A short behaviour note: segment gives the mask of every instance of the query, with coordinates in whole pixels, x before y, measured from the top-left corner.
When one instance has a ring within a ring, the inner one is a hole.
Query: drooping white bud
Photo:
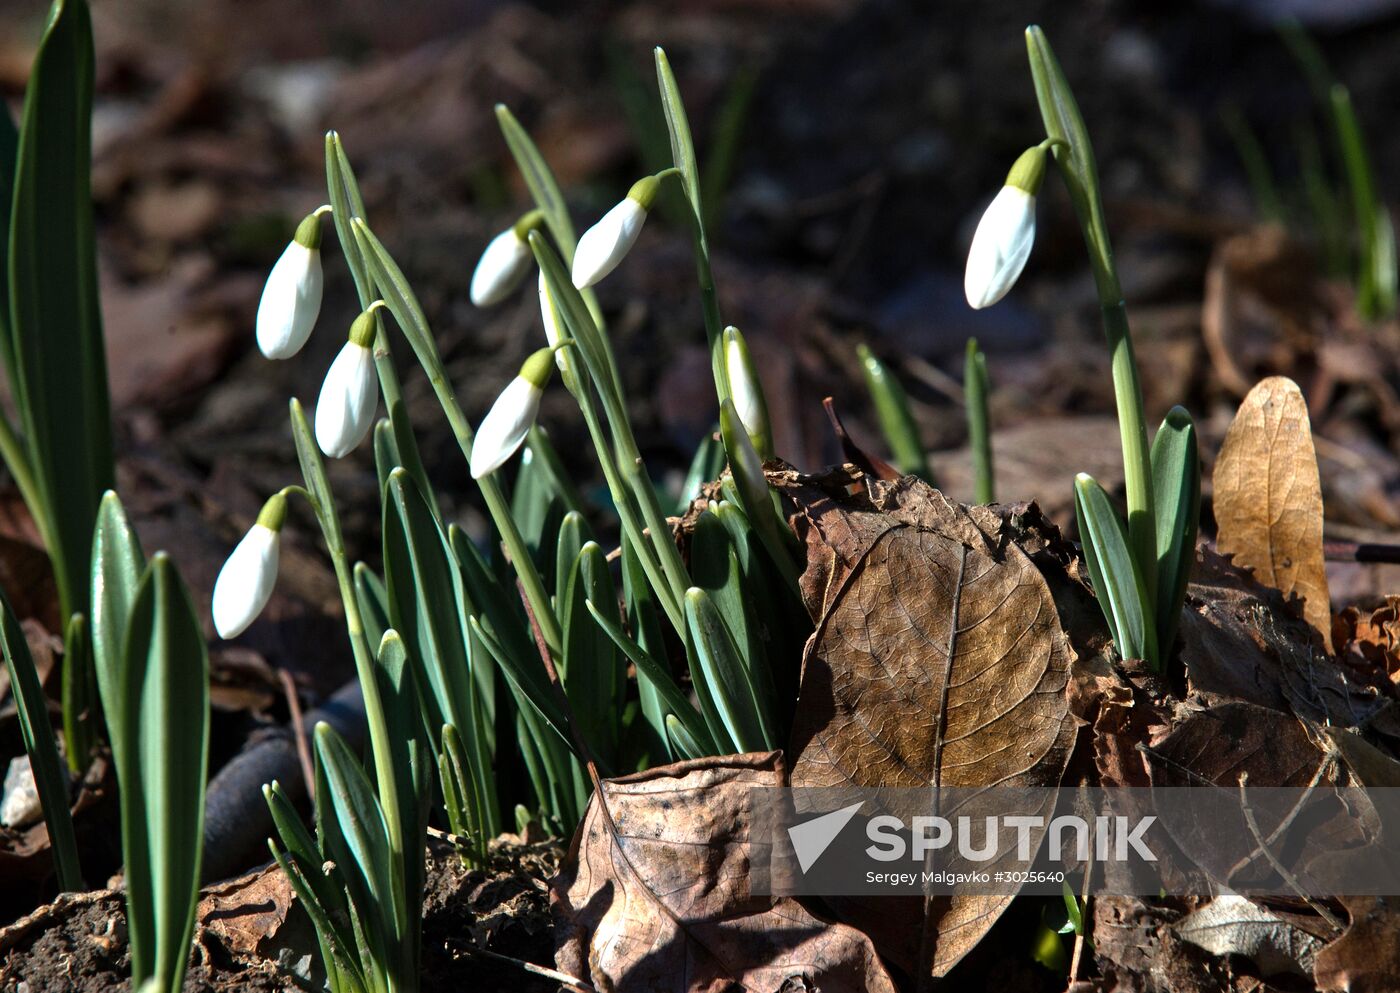
[[[985,211],[975,232],[969,252],[965,276],[965,293],[969,305],[975,309],[985,308],[1001,300],[1016,282],[1024,268],[1034,243],[1036,198],[1045,171],[1047,150],[1043,144],[1027,150],[1012,168],[1006,183]]]
[[[501,302],[518,287],[533,261],[533,254],[526,239],[517,224],[494,237],[482,254],[471,279],[470,296],[473,304],[479,307],[487,307]]]
[[[286,359],[296,354],[308,340],[319,314],[323,290],[323,273],[320,255],[320,215],[329,209],[324,207],[309,215],[301,222],[294,237],[270,272],[261,297],[256,320],[256,339],[260,350],[269,359]]]
[[[212,617],[218,635],[226,640],[236,637],[248,628],[265,607],[273,591],[278,573],[281,528],[285,517],[285,497],[279,493],[270,498],[264,506],[257,521],[235,548],[226,561],[217,578],[212,598]]]
[[[636,182],[625,198],[610,210],[580,238],[575,252],[571,274],[574,285],[580,289],[594,285],[603,279],[620,263],[637,239],[659,187],[659,181],[652,175]]]
[[[547,347],[532,354],[523,365],[520,372],[501,393],[481,423],[473,440],[470,467],[472,478],[479,479],[499,469],[519,448],[536,419],[543,390],[552,372],[554,347]]]
[[[354,450],[368,434],[373,424],[377,398],[377,379],[371,347],[377,330],[373,311],[382,305],[377,302],[358,317],[352,326],[348,340],[336,357],[327,373],[319,395],[315,411],[315,433],[318,445],[329,458],[341,458]]]

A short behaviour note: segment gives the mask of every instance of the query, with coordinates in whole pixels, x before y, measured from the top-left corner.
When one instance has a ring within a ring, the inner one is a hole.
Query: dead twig
[[[314,767],[305,729],[302,710],[300,705],[298,691],[291,673],[280,667],[277,673],[285,695],[291,716],[291,725],[298,758],[308,793],[312,790],[315,779]]]
[[[1306,894],[1296,878],[1275,856],[1259,830],[1253,810],[1247,799],[1246,788],[1248,772],[1241,772],[1239,779],[1240,806],[1248,827],[1256,842],[1261,853],[1271,866],[1309,907],[1329,924],[1337,934],[1341,934],[1345,929],[1340,920],[1325,907]]]
[[[459,946],[465,954],[511,965],[524,971],[553,981],[578,993],[597,993],[595,987],[580,979],[541,965],[495,952],[473,945],[468,944]]]

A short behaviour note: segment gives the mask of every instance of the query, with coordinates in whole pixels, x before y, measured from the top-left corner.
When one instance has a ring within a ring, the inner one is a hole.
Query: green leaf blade
[[[10,328],[15,360],[12,376],[43,508],[52,526],[47,530],[64,616],[87,611],[90,540],[101,494],[113,486],[114,470],[106,362],[99,302],[90,182],[91,116],[94,62],[90,17],[85,0],[56,0],[34,64],[27,94],[17,156],[9,247]]]
[[[1121,519],[1103,488],[1089,476],[1080,474],[1075,483],[1076,511],[1081,538],[1093,585],[1118,650],[1123,658],[1144,659],[1155,668],[1158,662],[1153,617],[1150,611],[1145,586],[1138,566],[1129,549],[1127,535]]]

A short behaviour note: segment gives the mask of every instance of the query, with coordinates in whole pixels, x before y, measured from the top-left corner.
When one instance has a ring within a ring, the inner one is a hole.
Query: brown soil
[[[447,845],[435,842],[429,845],[423,922],[423,990],[527,993],[557,989],[556,983],[530,974],[520,965],[471,953],[480,948],[509,959],[551,966],[554,950],[547,881],[555,872],[562,854],[556,843],[520,844],[503,839],[493,844],[489,867],[468,870]],[[104,890],[63,897],[0,932],[0,993],[60,993],[107,993],[131,989],[124,903],[119,890]],[[254,894],[243,906],[204,911],[196,930],[194,956],[184,984],[185,993],[271,993],[304,986],[306,967],[318,968],[309,923],[295,904],[283,915],[284,900],[265,897],[266,887],[285,887],[275,871],[259,870],[239,881],[249,881],[243,892]],[[254,920],[274,939],[263,943],[245,928],[218,928],[215,917],[226,923],[239,919]],[[232,882],[212,889],[227,891],[238,886]]]

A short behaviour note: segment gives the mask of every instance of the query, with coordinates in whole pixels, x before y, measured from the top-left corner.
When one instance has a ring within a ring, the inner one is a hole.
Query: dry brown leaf
[[[1393,897],[1341,897],[1350,919],[1350,924],[1345,933],[1317,953],[1314,964],[1314,979],[1319,990],[1338,993],[1392,993],[1400,976],[1400,912]]]
[[[1394,682],[1400,683],[1400,596],[1388,595],[1381,605],[1369,611],[1364,611],[1354,606],[1345,608],[1333,620],[1333,640],[1339,657],[1354,657],[1384,673]]]
[[[781,752],[718,757],[683,762],[604,782],[609,811],[618,830],[615,836],[594,795],[555,884],[556,966],[567,974],[589,979],[597,989],[629,993],[718,993],[734,990],[776,991],[794,976],[827,993],[894,993],[894,986],[867,938],[851,928],[818,920],[793,899],[758,896],[749,892],[748,805],[751,788],[785,786]]]
[[[1217,956],[1239,955],[1251,960],[1265,976],[1288,973],[1306,976],[1311,972],[1316,952],[1325,944],[1322,940],[1256,902],[1235,894],[1224,894],[1172,926],[1178,937]]]
[[[995,512],[983,508],[963,509],[918,480],[874,481],[848,470],[821,477],[788,476],[777,481],[799,506],[798,530],[808,545],[808,568],[801,581],[808,610],[818,622],[805,654],[791,748],[794,786],[929,787],[1058,786],[1075,732],[1066,692],[1072,654],[1047,583]],[[943,975],[985,935],[1011,900],[1011,896],[961,896],[933,901],[928,923],[933,975]],[[918,967],[925,923],[916,899],[896,909],[886,897],[871,903],[845,899],[837,908],[845,919],[873,936],[882,952],[912,971]]]
[[[1323,551],[1323,511],[1320,482],[1306,403],[1297,385],[1285,377],[1271,377],[1258,383],[1244,399],[1227,433],[1214,472],[1214,510],[1218,526],[1218,547],[1240,564],[1252,568],[1260,582],[1303,600],[1303,613],[1331,651],[1331,613]]]
[[[1253,574],[1202,547],[1200,551],[1182,617],[1180,657],[1186,671],[1193,696],[1209,707],[1240,700],[1301,717],[1316,723],[1344,727],[1367,727],[1385,734],[1384,710],[1395,711],[1395,690],[1382,669],[1348,655],[1328,659],[1315,639],[1310,625],[1290,613],[1287,602],[1277,590],[1261,584]]]

